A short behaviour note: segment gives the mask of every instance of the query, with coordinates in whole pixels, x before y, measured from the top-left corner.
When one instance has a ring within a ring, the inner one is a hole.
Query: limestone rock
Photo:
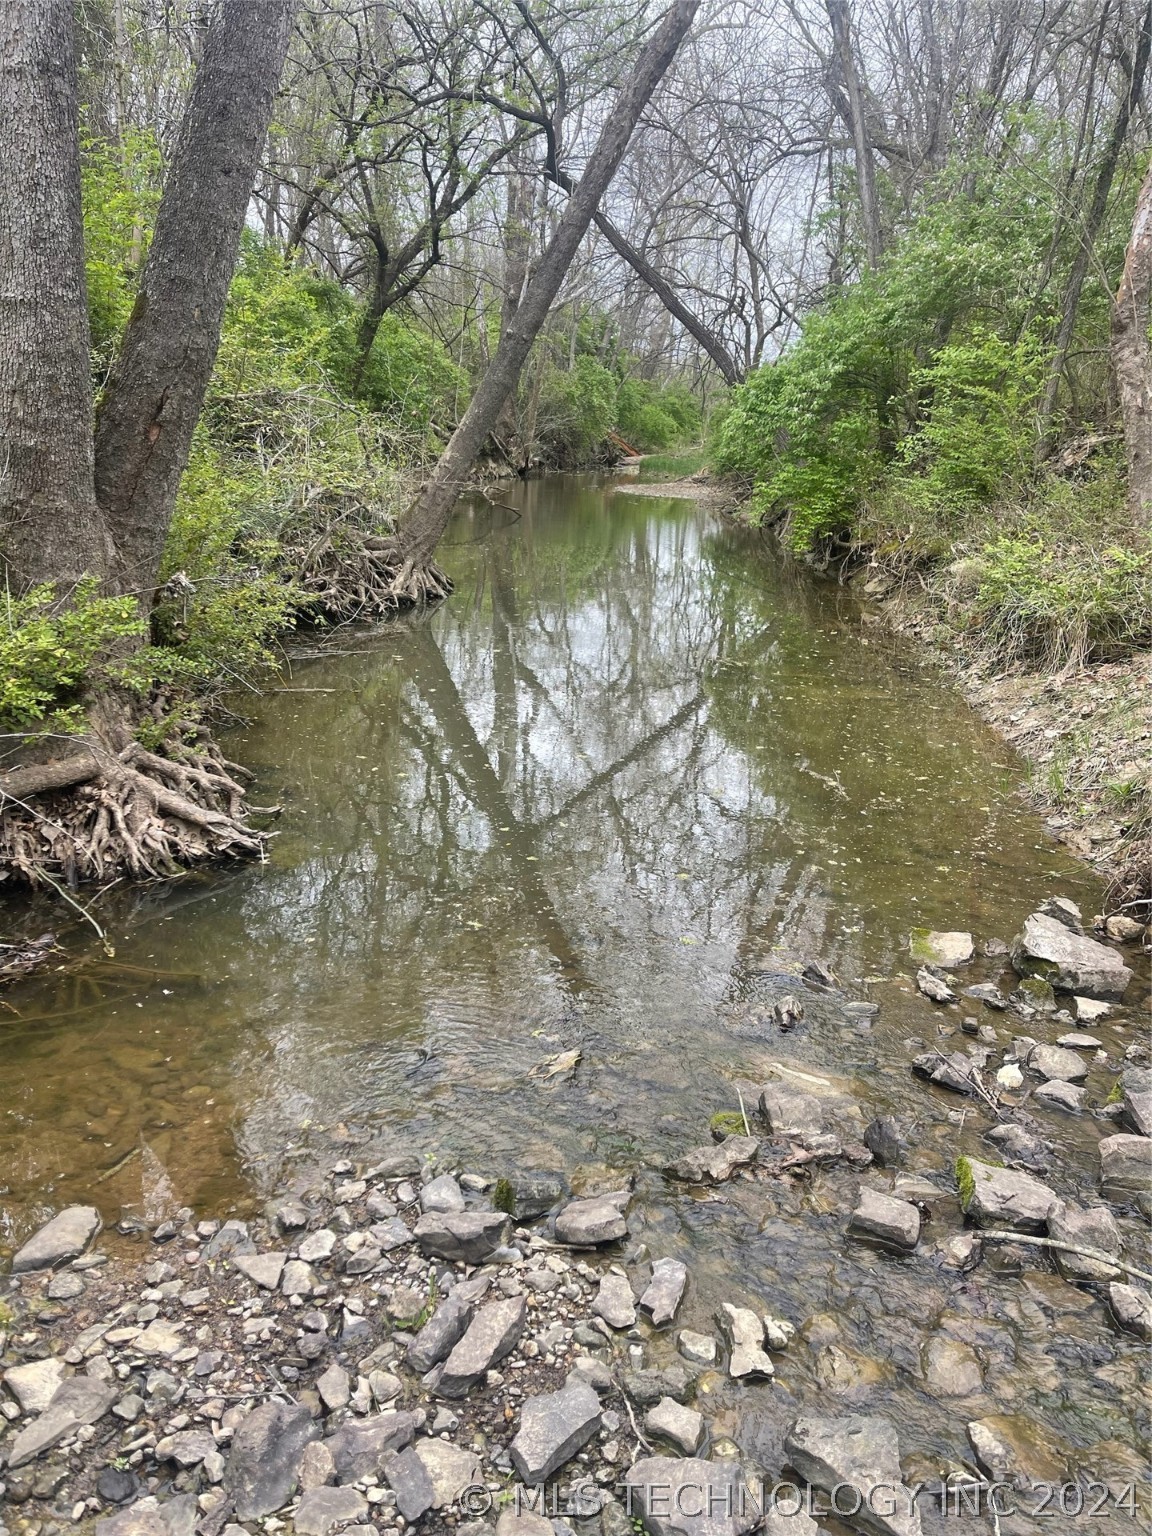
[[[59,1357],[50,1357],[11,1367],[4,1373],[3,1382],[25,1414],[38,1414],[46,1409],[64,1378],[64,1365]]]
[[[1119,1326],[1146,1341],[1152,1341],[1152,1294],[1142,1287],[1117,1282],[1109,1285],[1108,1294],[1110,1308]]]
[[[624,1480],[629,1489],[628,1507],[632,1515],[641,1519],[650,1536],[746,1536],[761,1520],[761,1504],[749,1488],[739,1463],[733,1460],[707,1461],[693,1457],[679,1458],[652,1456],[639,1459],[629,1470]]]
[[[860,1511],[853,1518],[862,1530],[885,1536],[922,1536],[920,1513],[902,1479],[898,1438],[894,1426],[886,1419],[876,1416],[849,1416],[835,1420],[801,1416],[793,1422],[785,1438],[785,1449],[792,1467],[815,1486],[829,1492],[839,1484],[851,1484],[863,1495]],[[892,1513],[887,1513],[888,1503],[868,1498],[870,1491],[883,1485],[891,1495]]]
[[[316,1440],[305,1445],[299,1464],[298,1475],[299,1487],[306,1492],[312,1489],[329,1485],[335,1481],[336,1469],[330,1450],[322,1441]]]
[[[439,1509],[451,1507],[465,1488],[480,1481],[480,1456],[473,1451],[457,1447],[443,1440],[423,1438],[412,1448],[423,1468],[432,1488],[432,1508]]]
[[[439,1395],[448,1398],[462,1397],[492,1368],[514,1348],[523,1331],[526,1314],[526,1298],[522,1295],[487,1304],[479,1310],[463,1335],[447,1357],[436,1389]]]
[[[863,1186],[860,1191],[857,1207],[850,1218],[849,1231],[854,1235],[874,1240],[895,1248],[905,1250],[914,1249],[919,1239],[920,1227],[920,1213],[916,1206]]]
[[[926,1386],[929,1392],[938,1397],[967,1397],[982,1391],[983,1381],[979,1360],[970,1345],[942,1334],[935,1334],[925,1344],[922,1355]]]
[[[1145,1137],[1152,1137],[1152,1071],[1138,1067],[1129,1067],[1122,1072],[1121,1083],[1124,1122],[1136,1133]]]
[[[730,1178],[737,1169],[754,1161],[759,1149],[759,1143],[754,1137],[728,1136],[721,1143],[693,1148],[667,1166],[666,1171],[674,1177],[690,1183],[720,1183]]]
[[[921,967],[916,976],[916,986],[921,993],[932,1001],[943,1004],[956,1002],[956,994],[948,984],[926,967]]]
[[[1074,1016],[1077,1022],[1084,1023],[1093,1023],[1108,1016],[1113,1010],[1109,1003],[1089,997],[1073,996],[1072,1001]]]
[[[715,1364],[718,1356],[718,1346],[715,1338],[685,1329],[680,1331],[678,1338],[678,1348],[681,1355],[689,1362],[704,1366],[711,1366]]]
[[[978,1465],[992,1480],[1025,1489],[1039,1482],[1062,1483],[1068,1472],[1063,1460],[1046,1441],[1039,1425],[1023,1417],[995,1414],[967,1424],[967,1435]]]
[[[784,1138],[802,1139],[806,1136],[822,1134],[824,1127],[824,1104],[819,1096],[781,1083],[769,1083],[761,1090],[760,1107],[773,1136]]]
[[[257,1520],[278,1510],[291,1498],[297,1487],[299,1470],[305,1447],[320,1434],[306,1406],[273,1400],[259,1405],[250,1411],[236,1428],[224,1476],[224,1489],[235,1502],[234,1514],[239,1521]]]
[[[94,1424],[107,1413],[122,1392],[119,1385],[111,1387],[89,1376],[77,1375],[63,1381],[56,1390],[44,1410],[18,1434],[8,1449],[8,1469],[13,1470],[35,1459],[57,1445],[80,1426]]]
[[[174,1461],[178,1466],[185,1469],[197,1466],[216,1450],[216,1442],[208,1429],[187,1429],[165,1437],[158,1441],[155,1449],[156,1459]]]
[[[501,1212],[429,1212],[421,1216],[414,1229],[415,1240],[425,1255],[468,1264],[481,1264],[490,1254],[507,1242],[510,1234],[510,1219]]]
[[[671,1442],[684,1456],[694,1456],[703,1435],[703,1417],[699,1412],[689,1407],[679,1404],[669,1397],[664,1397],[647,1412],[644,1419],[644,1427],[648,1434]]]
[[[332,1362],[316,1381],[316,1388],[324,1405],[329,1412],[344,1407],[348,1404],[351,1394],[351,1384],[349,1374],[339,1363]]]
[[[970,1158],[960,1159],[960,1197],[963,1210],[980,1226],[990,1227],[1005,1226],[1028,1232],[1045,1232],[1049,1215],[1058,1201],[1052,1190],[1030,1175],[1012,1169],[995,1167]]]
[[[286,1296],[310,1296],[315,1287],[315,1278],[309,1264],[299,1259],[287,1261],[284,1266],[280,1282],[280,1292]]]
[[[654,1326],[663,1327],[673,1320],[686,1291],[688,1280],[688,1271],[683,1262],[667,1257],[654,1260],[651,1279],[640,1298],[639,1307],[649,1315]]]
[[[919,964],[950,969],[971,962],[975,952],[973,936],[969,933],[951,931],[939,932],[921,928],[911,930],[909,947],[912,959]]]
[[[299,1258],[309,1264],[322,1262],[331,1256],[336,1246],[336,1234],[328,1228],[322,1228],[310,1234],[299,1243],[297,1250]]]
[[[1075,934],[1056,918],[1040,913],[1035,913],[1026,919],[1023,930],[1012,943],[1012,964],[1021,976],[1038,976],[1048,981],[1054,988],[1090,998],[1105,1000],[1120,1000],[1133,975],[1115,950],[1087,937]]]
[[[346,1420],[325,1443],[332,1457],[338,1481],[344,1484],[375,1477],[381,1473],[387,1456],[410,1445],[415,1434],[416,1422],[414,1414],[400,1410],[388,1410],[374,1416],[360,1420]]]
[[[407,1361],[412,1370],[422,1375],[448,1356],[464,1334],[472,1320],[478,1303],[488,1289],[489,1281],[485,1278],[458,1283],[445,1300],[438,1305],[432,1316],[412,1339],[407,1347]]]
[[[1101,1206],[1089,1209],[1058,1202],[1048,1217],[1048,1234],[1054,1240],[1083,1248],[1093,1248],[1105,1253],[1119,1255],[1121,1251],[1121,1235],[1114,1216],[1107,1207]],[[1052,1255],[1061,1274],[1070,1281],[1106,1281],[1120,1279],[1120,1272],[1111,1266],[1067,1252],[1054,1249]]]
[[[360,1521],[368,1514],[368,1502],[358,1490],[345,1486],[329,1487],[325,1486],[308,1491],[301,1498],[293,1519],[296,1536],[327,1536],[336,1526]]]
[[[288,1255],[283,1252],[269,1252],[262,1254],[236,1254],[232,1256],[232,1262],[235,1267],[255,1284],[266,1290],[277,1290]]]
[[[79,1256],[101,1228],[102,1222],[98,1211],[92,1206],[71,1206],[60,1212],[41,1228],[16,1252],[11,1264],[11,1273],[16,1274],[50,1268]]]
[[[94,1527],[95,1536],[191,1536],[197,1517],[196,1501],[194,1495],[183,1495],[162,1502],[151,1496],[136,1500],[131,1506],[112,1515],[96,1520]]]
[[[1078,1113],[1082,1110],[1086,1093],[1085,1089],[1065,1080],[1053,1079],[1038,1085],[1032,1095],[1033,1101],[1071,1113]]]
[[[771,1377],[775,1374],[773,1364],[763,1349],[764,1331],[762,1319],[749,1309],[723,1303],[718,1314],[718,1320],[730,1346],[729,1375],[738,1380]]]
[[[385,1459],[383,1471],[386,1481],[395,1494],[397,1507],[404,1519],[410,1523],[418,1519],[432,1507],[436,1492],[423,1462],[411,1446],[399,1453],[392,1453]]]
[[[520,1427],[510,1447],[513,1466],[524,1484],[531,1486],[548,1479],[595,1435],[602,1423],[599,1396],[589,1387],[574,1384],[557,1392],[527,1399],[521,1411]]]
[[[1051,897],[1042,902],[1038,910],[1040,914],[1054,919],[1076,935],[1084,935],[1083,922],[1081,910],[1071,899],[1063,897]]]
[[[1122,1198],[1147,1192],[1152,1184],[1152,1139],[1140,1135],[1119,1134],[1103,1139],[1099,1144],[1101,1186],[1105,1193],[1112,1194]]]
[[[609,1271],[601,1277],[598,1293],[592,1304],[592,1311],[615,1329],[625,1329],[633,1326],[636,1321],[636,1307],[634,1294],[626,1276]]]
[[[1040,1044],[1034,1047],[1028,1056],[1027,1065],[1030,1070],[1049,1080],[1055,1079],[1074,1083],[1081,1082],[1087,1075],[1088,1065],[1076,1051],[1061,1046]]]
[[[463,1211],[465,1207],[464,1195],[456,1179],[447,1173],[431,1180],[420,1192],[419,1201],[422,1212],[444,1214]]]
[[[627,1224],[623,1213],[630,1199],[630,1192],[625,1191],[571,1201],[558,1215],[556,1221],[556,1236],[559,1241],[574,1247],[596,1247],[618,1240],[627,1235]]]

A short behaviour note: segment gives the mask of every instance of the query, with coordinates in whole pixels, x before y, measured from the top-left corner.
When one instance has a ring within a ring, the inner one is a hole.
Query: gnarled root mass
[[[303,595],[301,608],[334,623],[375,620],[408,608],[439,602],[453,591],[451,579],[432,561],[419,561],[405,554],[396,538],[368,535],[350,539],[326,533],[308,547],[290,553],[288,564]]]
[[[147,750],[135,740],[108,741],[105,730],[78,739],[75,750],[65,757],[25,765],[0,775],[0,866],[33,886],[61,879],[71,887],[125,873],[135,878],[170,877],[191,864],[226,857],[263,857],[267,837],[247,824],[249,814],[270,814],[246,806],[242,779],[249,775],[225,760],[213,743],[205,739],[171,757]]]

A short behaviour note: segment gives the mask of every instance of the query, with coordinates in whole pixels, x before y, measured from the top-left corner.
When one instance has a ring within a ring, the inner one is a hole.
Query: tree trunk
[[[150,604],[179,483],[216,355],[230,279],[287,48],[294,0],[221,0],[213,15],[163,195],[136,302],[100,412],[96,432],[96,492],[116,545],[118,585]]]
[[[418,601],[450,591],[445,578],[432,566],[432,555],[447,525],[453,505],[478,454],[518,376],[571,263],[591,223],[600,200],[623,157],[639,116],[667,69],[696,14],[700,0],[674,0],[640,56],[630,79],[624,84],[580,180],[504,334],[491,363],[428,483],[404,520],[396,539],[397,572],[392,585],[398,601]]]
[[[1096,177],[1091,201],[1084,218],[1080,242],[1071,269],[1062,305],[1061,317],[1041,407],[1037,459],[1043,461],[1054,446],[1054,421],[1062,378],[1074,336],[1080,300],[1092,257],[1095,241],[1102,227],[1115,174],[1134,111],[1142,96],[1152,42],[1152,0],[1144,11],[1130,73]]]
[[[847,123],[853,138],[855,166],[868,263],[873,270],[879,265],[882,254],[882,239],[872,146],[868,131],[863,97],[853,44],[850,15],[847,0],[826,0],[826,8],[832,31],[835,57],[844,87]]]
[[[1152,528],[1152,345],[1148,336],[1152,322],[1152,168],[1151,164],[1139,193],[1123,274],[1112,312],[1112,359],[1122,415],[1127,468],[1128,505],[1134,524],[1143,529]]]
[[[0,10],[0,521],[7,583],[15,590],[54,580],[63,597],[84,574],[105,578],[112,552],[94,492],[90,347],[83,252],[73,3],[69,0],[5,0]]]

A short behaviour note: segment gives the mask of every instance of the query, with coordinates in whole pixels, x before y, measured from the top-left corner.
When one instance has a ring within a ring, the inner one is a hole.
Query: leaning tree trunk
[[[864,100],[852,37],[851,20],[847,0],[825,0],[832,32],[835,58],[841,76],[845,94],[844,111],[852,137],[858,190],[868,263],[874,270],[879,264],[883,253],[881,229],[872,145],[868,130]]]
[[[1152,323],[1152,164],[1140,190],[1122,277],[1112,313],[1111,341],[1112,359],[1122,416],[1127,469],[1128,506],[1133,520],[1139,528],[1152,529],[1152,345],[1149,334]]]
[[[600,200],[619,165],[641,113],[670,64],[699,7],[700,0],[674,0],[653,36],[643,49],[630,79],[624,84],[580,180],[500,342],[497,351],[430,480],[403,521],[395,540],[391,592],[395,602],[417,602],[446,595],[451,585],[431,560],[466,478],[522,368],[571,263],[591,223]]]
[[[0,9],[0,531],[7,584],[16,591],[35,583],[54,582],[63,598],[85,573],[103,579],[109,568],[110,546],[94,493],[90,345],[86,300],[77,116],[77,84],[72,0],[5,0]]]
[[[149,607],[182,473],[217,352],[225,304],[247,210],[287,48],[294,0],[221,0],[212,18],[163,196],[136,303],[99,414],[96,433],[96,491],[116,546],[118,582],[121,590],[140,593],[144,607]]]

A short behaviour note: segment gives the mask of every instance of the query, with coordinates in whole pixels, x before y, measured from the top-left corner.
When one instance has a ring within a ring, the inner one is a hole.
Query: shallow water
[[[931,1241],[959,1229],[959,1211],[943,1193],[917,1260],[890,1260],[842,1238],[860,1174],[834,1168],[793,1183],[739,1181],[705,1201],[672,1194],[658,1170],[673,1155],[706,1139],[709,1115],[737,1107],[737,1084],[763,1081],[769,1060],[849,1078],[866,1110],[915,1117],[913,1166],[946,1177],[957,1151],[979,1151],[980,1113],[909,1076],[910,1038],[936,1043],[942,1016],[912,989],[905,936],[920,924],[1009,939],[1038,899],[1059,891],[1098,911],[1100,885],[1051,840],[1015,794],[1023,766],[947,685],[861,616],[847,594],[781,567],[755,535],[721,526],[686,503],[616,495],[608,479],[564,476],[499,491],[509,508],[465,503],[443,552],[458,593],[427,622],[345,631],[296,653],[280,688],[251,703],[252,722],[228,741],[229,754],[259,771],[257,799],[285,806],[268,863],[139,893],[112,891],[96,907],[117,949],[111,962],[77,932],[65,971],[9,990],[0,1069],[0,1218],[11,1239],[64,1200],[93,1199],[106,1214],[249,1210],[317,1146],[364,1128],[456,1154],[474,1169],[612,1167],[639,1175],[636,1232],[692,1262],[698,1322],[718,1299],[755,1299],[796,1321],[817,1317],[787,1379],[764,1398],[763,1427],[728,1425],[765,1455],[791,1394],[888,1407],[940,1456],[962,1454],[964,1420],[994,1408],[1037,1416],[1066,1448],[1116,1441],[1116,1465],[1139,1443],[1127,1390],[1140,1347],[1117,1339],[1092,1297],[1051,1278],[998,1282],[939,1269]],[[933,1401],[919,1384],[921,1339],[934,1326],[976,1343],[985,1356],[985,1393],[961,1412]],[[1061,1192],[1090,1184],[1100,1124],[1050,1114],[1043,1128],[1077,1156]],[[842,997],[804,990],[795,973],[818,956],[838,975]],[[787,991],[804,995],[806,1019],[786,1036],[771,1021],[771,1003]],[[530,1069],[572,1047],[583,1053],[575,1075],[541,1080]],[[881,1005],[872,1027],[842,1013],[845,996]],[[1121,1016],[1105,1043],[1122,1048],[1135,1016]]]

